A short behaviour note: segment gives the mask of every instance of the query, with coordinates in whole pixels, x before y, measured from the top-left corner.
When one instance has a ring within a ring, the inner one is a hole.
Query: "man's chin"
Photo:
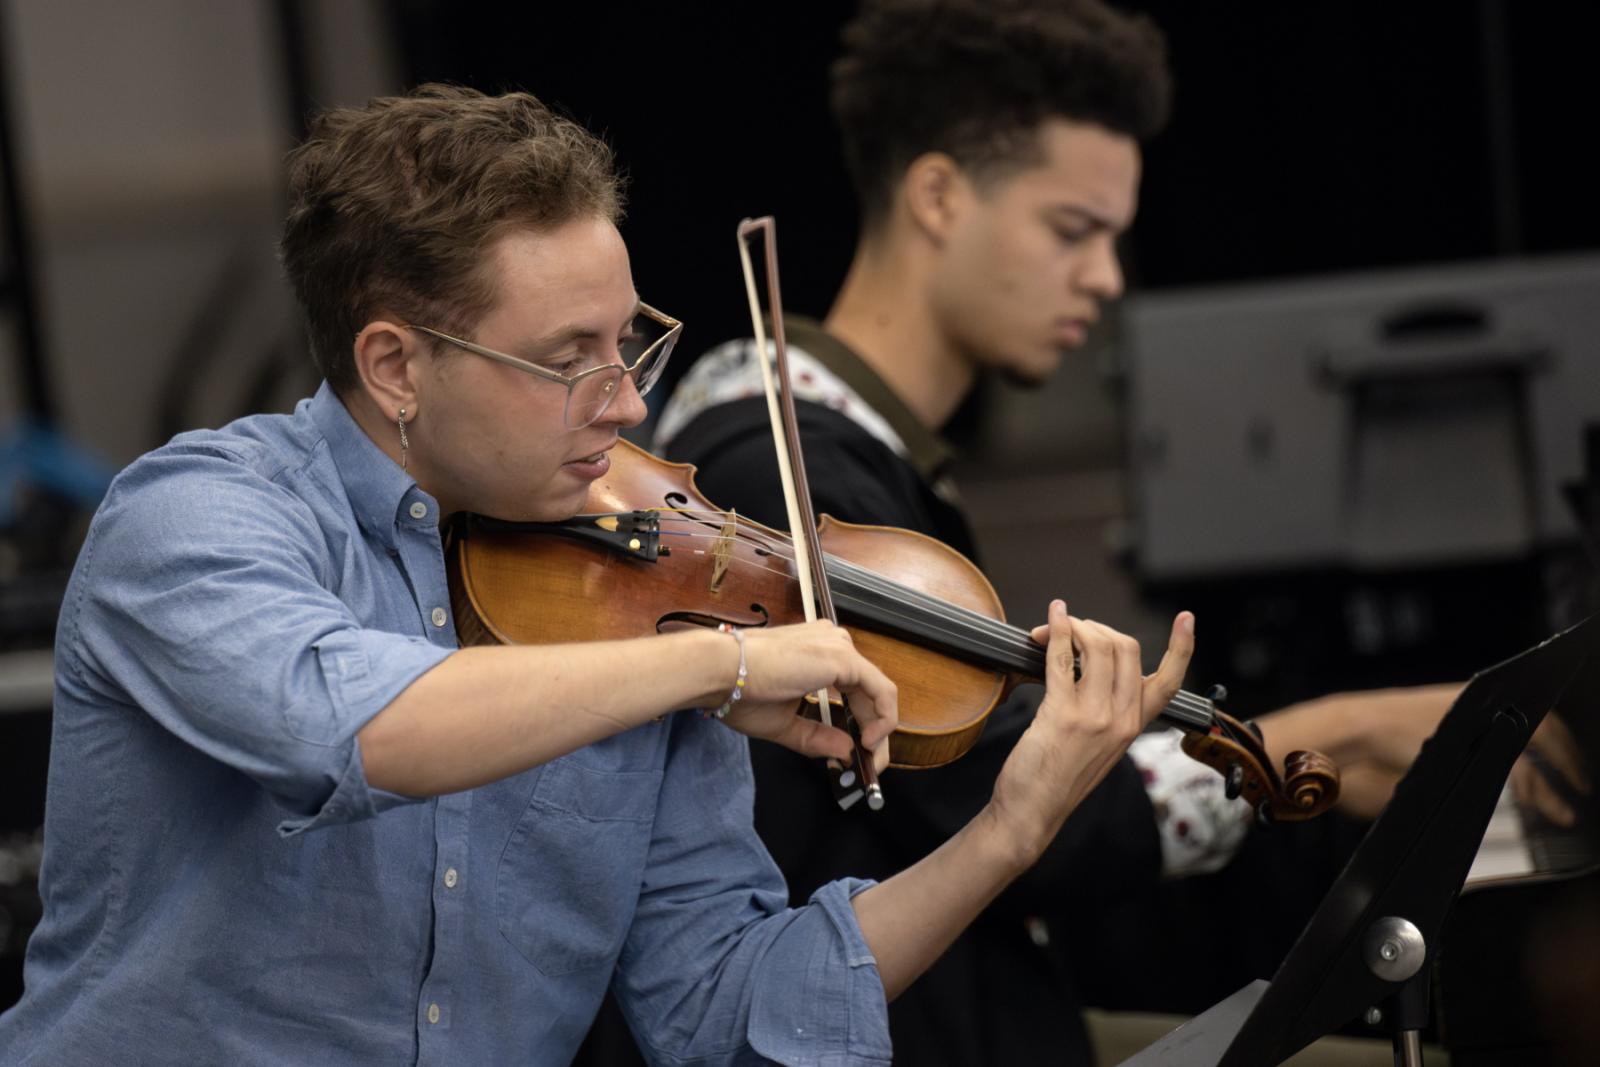
[[[1060,365],[1061,360],[1059,354],[1047,363],[1009,363],[1000,369],[1000,376],[1010,385],[1025,390],[1037,390],[1046,385]]]
[[[589,498],[586,485],[580,492],[551,492],[547,490],[536,499],[524,499],[506,502],[495,512],[486,514],[503,521],[520,522],[561,523],[583,512]]]

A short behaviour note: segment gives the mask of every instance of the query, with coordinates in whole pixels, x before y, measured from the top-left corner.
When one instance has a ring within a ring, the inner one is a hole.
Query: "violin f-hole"
[[[758,628],[770,625],[770,615],[765,607],[759,604],[751,604],[749,608],[750,614],[742,616],[735,613],[723,615],[714,615],[703,612],[687,611],[674,611],[661,616],[656,622],[656,632],[661,633],[678,632],[692,628],[702,628],[713,629],[722,624],[745,628]]]

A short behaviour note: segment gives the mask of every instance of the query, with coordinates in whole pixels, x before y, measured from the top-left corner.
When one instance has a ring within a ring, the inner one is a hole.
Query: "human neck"
[[[441,517],[452,514],[458,508],[433,484],[428,472],[415,455],[403,455],[400,445],[399,429],[395,421],[390,421],[379,406],[364,389],[358,387],[338,392],[339,398],[357,425],[390,460],[407,471],[416,481],[420,489],[434,497],[439,507]],[[418,450],[413,448],[405,451],[414,453]]]
[[[927,296],[927,264],[907,242],[887,238],[863,238],[840,291],[823,324],[829,332],[854,350],[905,404],[918,421],[935,431],[949,420],[973,386],[976,376],[973,365],[941,330]]]

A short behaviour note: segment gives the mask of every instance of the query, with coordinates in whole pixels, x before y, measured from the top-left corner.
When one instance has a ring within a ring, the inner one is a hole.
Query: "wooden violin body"
[[[457,629],[463,643],[550,643],[631,638],[691,625],[756,627],[801,622],[804,618],[787,536],[741,517],[736,521],[700,496],[692,481],[693,466],[667,463],[623,441],[611,452],[612,469],[592,486],[586,513],[611,517],[657,508],[672,528],[658,531],[655,553],[628,549],[628,541],[647,542],[637,529],[586,537],[565,529],[531,536],[528,524],[512,527],[470,518],[453,536],[449,572]],[[987,715],[1016,683],[1015,677],[966,662],[842,618],[860,651],[898,686],[900,725],[891,740],[891,760],[896,766],[930,767],[956,760],[977,741]],[[991,618],[1003,617],[998,597],[976,566],[940,542],[907,530],[846,524],[825,516],[820,523],[821,544],[831,560],[842,560]]]
[[[466,516],[449,532],[448,569],[457,629],[463,643],[552,643],[632,638],[689,626],[762,627],[804,620],[789,537],[717,508],[698,493],[690,465],[669,463],[619,441],[608,472],[591,486],[586,512],[565,523],[505,523]],[[1020,682],[1043,680],[1045,655],[1028,632],[1005,624],[999,598],[983,574],[967,559],[934,538],[896,528],[852,525],[824,516],[818,525],[833,599],[858,648],[898,685],[900,722],[889,743],[892,765],[931,768],[959,758],[978,740],[989,712]],[[1179,693],[1162,717],[1187,731],[1184,750],[1224,775],[1230,794],[1244,796],[1264,819],[1299,820],[1325,812],[1338,795],[1338,769],[1317,753],[1293,753],[1282,777],[1275,771],[1257,735],[1195,694]]]

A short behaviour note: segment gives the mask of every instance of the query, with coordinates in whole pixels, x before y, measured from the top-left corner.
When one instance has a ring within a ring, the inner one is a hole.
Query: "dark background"
[[[1164,287],[1600,247],[1594,156],[1582,143],[1595,86],[1585,77],[1600,20],[1593,6],[1485,2],[1415,4],[1129,3],[1120,6],[1149,14],[1166,32],[1177,87],[1172,123],[1149,146],[1140,218],[1127,243],[1137,284]],[[527,88],[607,137],[634,181],[626,228],[642,292],[690,322],[689,348],[700,349],[739,332],[743,312],[731,226],[742,215],[773,213],[780,219],[786,303],[810,314],[824,311],[848,263],[855,232],[854,209],[827,110],[827,67],[851,3],[640,5],[634,8],[403,3],[395,11],[409,82],[446,79],[486,89]]]

